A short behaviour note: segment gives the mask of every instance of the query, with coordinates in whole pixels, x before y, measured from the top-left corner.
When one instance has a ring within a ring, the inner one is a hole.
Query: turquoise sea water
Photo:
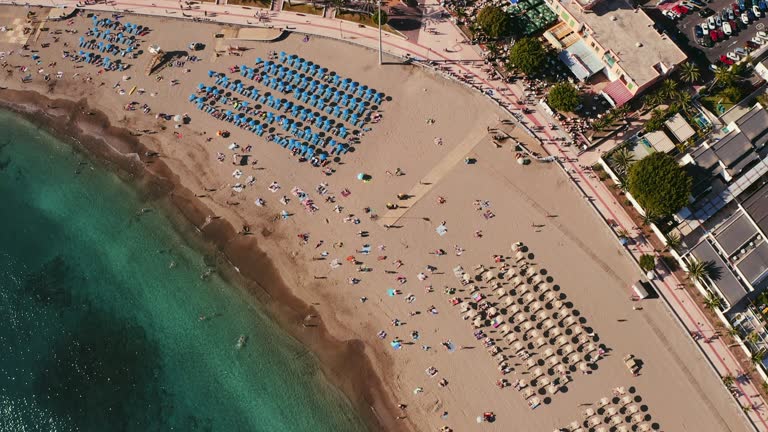
[[[278,328],[237,289],[214,275],[203,281],[200,276],[207,269],[203,256],[186,245],[159,211],[137,215],[137,211],[146,206],[132,189],[115,176],[75,154],[70,147],[12,114],[0,112],[0,331],[0,432],[45,431],[357,431],[365,428],[347,400],[320,376],[313,357]],[[241,333],[250,338],[240,351],[235,345]]]

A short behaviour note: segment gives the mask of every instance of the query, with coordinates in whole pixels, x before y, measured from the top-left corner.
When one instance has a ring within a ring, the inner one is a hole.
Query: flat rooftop
[[[757,234],[757,230],[747,217],[739,212],[731,217],[731,220],[727,226],[719,230],[715,235],[717,241],[726,254],[733,255],[743,245]]]
[[[723,259],[715,250],[706,239],[700,242],[696,247],[691,250],[692,255],[701,262],[712,262],[715,266],[720,268],[721,272],[721,276],[719,280],[713,281],[717,286],[730,305],[736,305],[743,297],[747,295],[747,292],[741,284],[735,277],[728,267],[726,263]]]
[[[761,186],[758,190],[742,200],[742,196],[739,196],[739,201],[744,209],[765,234],[768,230],[768,184],[766,184]]]
[[[669,38],[656,32],[653,27],[654,23],[641,9],[633,9],[625,0],[604,0],[585,12],[568,0],[560,3],[575,19],[591,28],[593,37],[605,48],[614,52],[619,58],[620,65],[638,86],[642,86],[664,73],[661,63],[666,69],[683,62],[687,57]]]

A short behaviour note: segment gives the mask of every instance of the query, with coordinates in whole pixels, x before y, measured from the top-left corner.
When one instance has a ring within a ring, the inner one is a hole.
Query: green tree
[[[381,26],[385,25],[388,21],[388,16],[386,12],[382,10],[381,12],[380,10],[381,16]],[[380,24],[379,23],[379,11],[375,11],[371,17],[371,21],[376,25]]]
[[[639,264],[642,270],[646,272],[651,271],[656,267],[656,261],[654,256],[650,254],[642,254],[639,259]]]
[[[666,235],[666,243],[669,248],[673,250],[678,251],[682,245],[682,240],[679,234],[671,232]]]
[[[498,39],[508,35],[512,28],[512,17],[501,8],[499,7],[489,5],[484,7],[477,15],[476,23],[482,32],[491,39]]]
[[[660,91],[656,91],[646,95],[643,99],[643,108],[648,107],[652,108],[656,107],[662,103],[663,103],[665,99],[663,95],[662,95]]]
[[[692,83],[697,81],[701,78],[701,74],[698,68],[694,63],[686,62],[680,66],[679,73],[681,80],[688,83]]]
[[[533,38],[527,37],[518,40],[510,49],[509,60],[510,65],[518,69],[526,75],[532,75],[540,72],[546,63],[548,54],[542,43]]]
[[[730,389],[733,385],[735,381],[735,378],[731,375],[726,375],[722,377],[722,381],[725,386]]]
[[[625,146],[624,146],[614,152],[611,156],[611,160],[616,169],[621,176],[625,176],[627,173],[630,166],[636,161],[633,153]]]
[[[689,279],[701,283],[705,282],[708,279],[715,280],[719,279],[720,273],[719,269],[716,266],[713,261],[700,261],[694,258],[690,258],[687,267],[687,274]]]
[[[745,96],[745,92],[743,88],[736,84],[732,84],[723,89],[720,94],[732,102],[737,102],[741,100]]]
[[[678,84],[674,80],[666,79],[662,84],[660,91],[661,95],[668,99],[672,98],[679,92],[678,88]]]
[[[692,98],[691,94],[685,91],[677,92],[673,97],[674,102],[673,103],[675,111],[682,111],[686,113],[690,112],[692,105]]]
[[[647,132],[651,132],[659,130],[664,126],[664,122],[671,116],[671,112],[657,108],[653,110],[651,117],[645,124],[643,129]]]
[[[704,300],[704,304],[706,308],[713,310],[720,309],[723,304],[722,300],[718,296],[713,293],[709,293]]]
[[[678,165],[674,158],[664,153],[657,152],[650,155],[629,167],[627,180],[629,191],[646,212],[662,218],[672,215],[688,204],[692,185],[692,179],[684,169]]]
[[[547,97],[547,103],[554,109],[558,111],[572,112],[577,108],[580,103],[580,95],[578,89],[569,83],[567,82],[559,82],[552,87]]]
[[[720,67],[715,72],[715,79],[712,85],[718,84],[724,87],[728,86],[732,84],[736,81],[736,74],[728,68]]]
[[[766,352],[765,348],[761,348],[751,356],[751,361],[757,365],[761,364],[765,356]]]

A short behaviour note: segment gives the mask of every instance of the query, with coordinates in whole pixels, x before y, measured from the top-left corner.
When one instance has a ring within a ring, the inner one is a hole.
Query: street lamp
[[[378,14],[377,19],[378,23],[379,43],[379,65],[383,65],[383,56],[382,39],[381,6],[382,0],[378,0]]]

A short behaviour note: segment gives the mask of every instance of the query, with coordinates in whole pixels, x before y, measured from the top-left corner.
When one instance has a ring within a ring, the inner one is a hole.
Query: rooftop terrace
[[[640,9],[633,9],[625,0],[604,0],[598,3],[590,10],[584,10],[572,1],[566,0],[560,3],[573,18],[589,27],[592,35],[603,47],[610,50],[619,57],[618,61],[623,70],[641,87],[654,79],[668,69],[684,61],[687,57],[674,43],[665,36],[657,33],[653,26],[654,22]],[[561,13],[560,17],[566,22],[570,20]]]

